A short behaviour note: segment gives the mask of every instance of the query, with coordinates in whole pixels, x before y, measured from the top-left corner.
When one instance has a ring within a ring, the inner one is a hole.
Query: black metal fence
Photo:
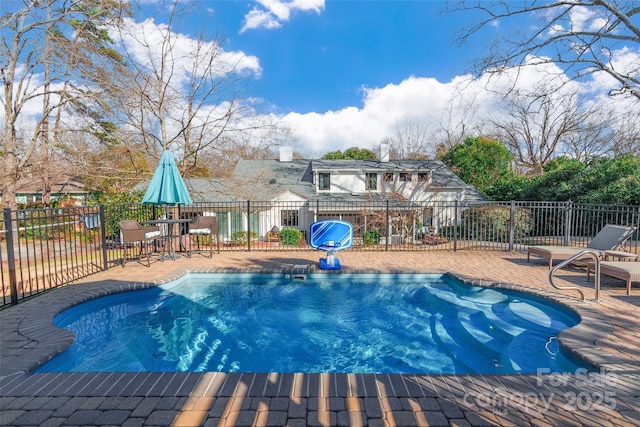
[[[392,201],[359,203],[311,202],[246,202],[200,203],[187,206],[119,205],[1,211],[0,250],[2,288],[0,305],[15,304],[22,299],[121,264],[125,251],[120,239],[119,222],[126,219],[133,219],[143,222],[164,216],[176,218],[193,218],[198,215],[214,215],[219,219],[218,242],[220,251],[299,251],[310,250],[307,233],[312,222],[324,219],[340,219],[354,224],[354,242],[353,251],[493,250],[499,251],[522,250],[533,244],[585,246],[605,224],[631,225],[640,228],[640,206],[591,205],[568,202],[490,202],[471,204],[455,202],[396,203]],[[183,249],[188,243],[188,224],[173,225],[174,247]],[[638,252],[639,239],[636,232],[626,249]]]

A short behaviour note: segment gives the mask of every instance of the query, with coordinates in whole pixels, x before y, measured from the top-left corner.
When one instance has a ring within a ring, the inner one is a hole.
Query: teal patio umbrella
[[[173,205],[178,204],[191,204],[193,203],[188,190],[184,182],[171,152],[167,150],[163,154],[160,159],[159,163],[150,182],[142,201],[143,204]]]
[[[167,232],[169,243],[168,255],[164,258],[174,260],[179,257],[173,249],[172,236],[172,226],[174,223],[185,222],[187,220],[170,220],[168,205],[185,204],[193,204],[192,200],[176,164],[172,154],[167,149],[163,154],[151,180],[142,201],[143,204],[152,204],[165,205],[166,216],[164,220],[155,220],[161,223],[163,222],[168,225]]]

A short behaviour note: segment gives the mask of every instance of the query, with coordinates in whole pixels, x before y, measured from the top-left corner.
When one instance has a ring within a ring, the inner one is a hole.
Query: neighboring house
[[[52,182],[51,189],[51,202],[59,201],[65,199],[73,201],[74,204],[81,205],[87,199],[88,194],[81,179],[73,177],[66,177]],[[42,188],[42,178],[37,177],[31,178],[24,178],[17,181],[16,186],[16,204],[42,203],[42,197],[43,193]]]
[[[449,225],[454,215],[452,207],[438,202],[464,202],[485,201],[484,197],[473,187],[466,184],[439,160],[413,160],[391,161],[384,155],[378,160],[308,160],[292,159],[290,149],[283,149],[279,160],[242,160],[238,162],[231,176],[226,179],[186,179],[194,203],[216,203],[215,213],[219,218],[222,236],[228,238],[233,231],[250,229],[266,241],[268,231],[288,227],[300,229],[305,234],[312,222],[328,218],[338,218],[354,223],[356,235],[373,226],[374,218],[386,209],[387,203],[393,208],[397,205],[416,204],[409,210],[420,213],[414,218],[412,230],[390,230],[389,234],[401,233],[405,236],[415,232],[416,226],[428,226],[436,229],[440,226]],[[251,221],[248,225],[246,210],[232,209],[222,213],[219,203],[252,201]],[[205,206],[195,210],[206,210]]]

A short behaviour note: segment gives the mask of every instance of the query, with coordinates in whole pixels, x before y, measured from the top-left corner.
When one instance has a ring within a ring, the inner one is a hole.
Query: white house
[[[221,212],[216,207],[222,228],[221,235],[228,237],[237,229],[256,231],[260,239],[266,239],[269,231],[286,227],[297,228],[305,233],[313,221],[329,218],[338,218],[354,223],[356,234],[374,226],[375,216],[389,210],[387,206],[395,208],[401,205],[404,212],[420,213],[411,220],[414,234],[416,225],[436,227],[449,224],[453,216],[451,204],[445,206],[442,202],[469,202],[486,200],[475,188],[466,184],[439,160],[389,160],[388,148],[384,146],[380,160],[304,160],[292,158],[290,149],[281,150],[280,159],[266,160],[241,160],[236,166],[230,178],[214,180],[194,179],[186,181],[195,202],[218,204],[228,202],[251,202],[247,209]],[[401,233],[406,237],[412,231],[389,230],[389,234]],[[396,209],[396,216],[403,216]]]

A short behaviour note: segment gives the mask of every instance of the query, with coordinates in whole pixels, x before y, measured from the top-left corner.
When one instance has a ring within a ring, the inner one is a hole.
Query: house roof
[[[308,200],[369,201],[373,199],[385,200],[389,197],[384,194],[356,194],[352,193],[340,194],[317,194],[313,178],[314,171],[321,171],[356,170],[366,172],[395,172],[406,171],[431,173],[431,188],[441,189],[464,190],[466,201],[479,201],[485,199],[474,187],[466,184],[442,162],[438,160],[404,160],[384,162],[376,160],[305,160],[299,159],[288,162],[282,162],[278,160],[243,160],[239,161],[230,180],[233,185],[229,195],[243,188],[250,191],[243,194],[238,200],[270,200],[287,190],[295,193]]]
[[[229,182],[235,186],[234,190],[239,193],[242,200],[270,200],[288,190],[304,198],[309,199],[313,198],[316,194],[311,167],[311,162],[307,160],[293,160],[289,162],[281,162],[277,160],[240,160],[237,165]]]
[[[198,202],[244,201],[248,200],[261,201],[271,200],[286,191],[290,191],[306,199],[312,198],[316,194],[310,170],[310,164],[308,160],[293,160],[292,162],[282,163],[276,160],[241,160],[237,164],[231,176],[224,178],[188,178],[184,180],[193,201]],[[145,181],[138,184],[134,189],[138,191],[145,191],[150,181]]]
[[[377,193],[358,194],[354,193],[341,193],[317,194],[313,178],[314,171],[349,171],[377,172],[381,173],[406,171],[431,173],[431,188],[439,190],[449,190],[465,191],[465,201],[481,201],[486,200],[474,187],[466,184],[442,162],[437,160],[409,160],[382,162],[375,160],[314,160],[296,159],[286,162],[274,159],[270,160],[240,160],[229,178],[198,178],[184,179],[194,202],[247,201],[245,200],[262,201],[272,200],[289,190],[304,199],[343,202],[383,201],[388,199],[389,195]],[[148,183],[140,183],[136,188],[143,191]]]
[[[81,179],[76,177],[64,177],[51,182],[51,192],[54,194],[82,194],[87,192]],[[31,177],[27,178],[21,178],[16,183],[16,193],[21,195],[24,194],[41,194],[43,190],[43,182],[41,177]],[[3,188],[0,184],[0,193]]]

